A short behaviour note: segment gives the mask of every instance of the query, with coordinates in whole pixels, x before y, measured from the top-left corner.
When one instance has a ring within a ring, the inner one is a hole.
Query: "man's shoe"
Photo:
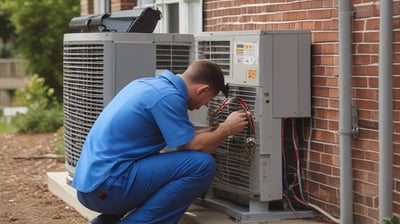
[[[118,221],[124,216],[122,215],[116,215],[100,214],[100,215],[93,219],[90,223],[93,224],[111,224],[118,223]]]

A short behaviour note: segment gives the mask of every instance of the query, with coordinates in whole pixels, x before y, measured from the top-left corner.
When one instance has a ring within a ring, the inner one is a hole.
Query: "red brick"
[[[368,87],[368,80],[364,77],[355,77],[353,74],[352,83],[352,87],[356,88],[357,87],[361,87],[365,88]]]
[[[336,32],[313,32],[312,35],[312,41],[313,43],[328,42],[334,42],[338,41],[338,33]]]
[[[331,19],[333,17],[334,11],[333,9],[321,9],[317,10],[308,10],[305,18],[312,19]]]
[[[362,43],[356,45],[356,53],[361,53],[378,54],[379,52],[379,44],[377,43],[370,43],[368,44]]]
[[[356,169],[360,170],[369,171],[378,172],[378,164],[375,163],[375,162],[363,160],[355,160],[355,162],[353,164],[353,168]]]
[[[381,21],[377,18],[370,18],[372,19],[367,19],[366,22],[366,30],[379,30],[380,22]]]
[[[363,6],[359,6],[355,8],[355,19],[363,18],[374,17],[379,15],[379,7],[375,5],[365,5]]]
[[[357,89],[353,92],[355,92],[355,97],[357,98],[373,100],[378,100],[378,91],[374,89]]]
[[[378,106],[378,101],[364,100],[355,100],[356,103],[354,104],[359,108],[371,110],[378,110],[379,104]]]
[[[358,204],[361,204],[365,206],[372,207],[374,206],[374,199],[371,197],[370,197],[356,193],[354,195],[354,202]],[[367,207],[358,207],[358,210],[357,208],[356,212],[365,211],[367,210]]]
[[[339,46],[338,44],[328,43],[322,45],[322,49],[321,53],[326,54],[335,54],[339,53]]]
[[[365,29],[365,20],[354,20],[352,24],[353,33],[355,31],[364,31]]]
[[[308,30],[317,30],[321,29],[321,22],[319,21],[302,21],[303,26],[302,27],[303,29]]]
[[[367,64],[368,66],[371,62],[371,56],[369,55],[353,55],[353,63],[357,65],[362,65]]]
[[[374,32],[375,31],[371,32],[367,32],[363,33],[363,41],[366,42],[379,42],[379,32]]]
[[[359,65],[353,65],[353,74],[355,75],[372,76],[377,76],[378,74],[378,67],[377,65],[361,64]]]
[[[315,140],[317,140],[328,143],[338,143],[338,139],[337,134],[336,132],[332,132],[324,130],[316,130],[315,133]]]

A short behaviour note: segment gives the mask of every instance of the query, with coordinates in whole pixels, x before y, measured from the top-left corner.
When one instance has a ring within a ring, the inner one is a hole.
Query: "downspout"
[[[380,20],[379,63],[379,223],[383,223],[383,219],[390,219],[393,215],[392,195],[393,149],[393,135],[392,113],[393,109],[392,100],[392,92],[393,90],[392,81],[392,13],[393,1],[380,1]]]
[[[352,21],[352,7],[351,0],[339,0],[338,4],[339,8],[339,136],[340,158],[340,223],[345,224],[353,223],[353,194],[352,171],[352,112],[352,84]]]

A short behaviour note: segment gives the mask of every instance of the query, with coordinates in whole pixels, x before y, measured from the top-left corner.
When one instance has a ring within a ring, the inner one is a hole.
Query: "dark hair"
[[[200,60],[192,63],[183,74],[188,75],[191,82],[196,83],[201,83],[209,85],[211,89],[217,93],[221,91],[227,98],[228,94],[228,85],[225,85],[224,75],[219,65],[214,62],[207,60]]]

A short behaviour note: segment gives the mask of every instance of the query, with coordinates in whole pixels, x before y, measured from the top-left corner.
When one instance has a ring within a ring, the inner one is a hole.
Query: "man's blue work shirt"
[[[118,176],[136,161],[157,153],[166,146],[172,148],[189,143],[194,137],[194,129],[188,115],[188,95],[186,86],[183,80],[169,71],[165,71],[161,76],[145,78],[136,80],[130,83],[119,92],[99,116],[88,134],[82,149],[80,157],[74,173],[72,186],[82,192],[91,192],[96,189],[110,176]]]

